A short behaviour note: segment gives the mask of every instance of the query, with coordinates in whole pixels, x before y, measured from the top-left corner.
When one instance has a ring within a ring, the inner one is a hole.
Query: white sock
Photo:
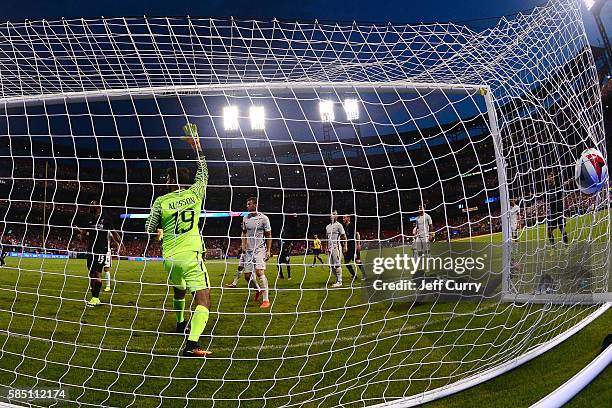
[[[241,270],[237,270],[233,281],[232,283],[235,287],[237,285],[239,280],[242,273],[242,271]]]
[[[261,282],[261,286],[263,289],[264,293],[263,297],[264,296],[263,300],[266,301],[270,300],[269,299],[268,282],[267,278],[264,274],[259,277]]]
[[[110,271],[106,271],[108,272],[105,272],[105,277],[107,284],[106,286],[109,287],[111,286],[111,278]]]
[[[337,267],[335,270],[336,279],[336,283],[342,283],[342,271],[341,267]]]

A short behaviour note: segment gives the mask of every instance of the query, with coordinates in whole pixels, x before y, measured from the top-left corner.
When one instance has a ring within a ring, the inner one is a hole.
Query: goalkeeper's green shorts
[[[210,283],[206,267],[204,263],[203,257],[201,252],[186,252],[175,254],[174,257],[164,259],[163,264],[165,269],[169,274],[169,280],[174,287],[181,290],[187,290],[191,292],[210,288]]]

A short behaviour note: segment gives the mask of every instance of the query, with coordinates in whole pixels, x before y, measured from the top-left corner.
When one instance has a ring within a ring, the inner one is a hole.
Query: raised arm
[[[205,156],[201,155],[196,174],[194,184],[188,189],[195,193],[199,197],[204,198],[206,193],[206,189],[208,182],[209,177],[207,164]]]
[[[154,233],[156,232],[161,220],[161,205],[157,199],[154,203],[148,218],[147,218],[145,225],[146,232],[150,233]]]
[[[208,181],[208,170],[207,163],[203,154],[196,124],[188,123],[183,127],[184,135],[183,140],[190,144],[198,156],[199,160],[198,168],[195,177],[194,183],[189,189],[199,197],[204,198]]]

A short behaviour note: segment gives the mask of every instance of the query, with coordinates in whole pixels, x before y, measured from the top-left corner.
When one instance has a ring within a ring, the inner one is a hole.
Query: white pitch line
[[[39,288],[38,286],[18,285],[18,289],[36,289],[38,292],[34,292],[16,291],[19,293],[35,295],[39,292],[52,293],[61,293],[61,292],[85,294],[89,292],[89,287],[81,291],[77,290],[63,289],[64,290]],[[146,293],[138,294],[138,296],[156,296],[160,297],[169,295],[173,295],[170,291],[166,293]],[[0,289],[15,289],[15,285],[0,285]],[[119,295],[133,295],[135,294],[117,292],[113,290],[110,293],[110,295],[116,294]]]
[[[301,348],[324,345],[330,343],[352,341],[356,340],[355,336],[345,336],[324,340],[320,340],[313,342],[292,343],[285,345],[240,346],[239,350],[250,350],[254,351]],[[363,339],[396,334],[400,331],[414,331],[425,327],[431,325],[448,322],[453,319],[453,315],[439,319],[429,320],[423,323],[406,326],[396,329],[391,329],[380,332],[359,335],[358,339]],[[152,354],[152,349],[137,347],[131,347],[128,349],[110,346],[106,346],[100,347],[100,344],[90,343],[80,343],[76,345],[91,348],[100,348],[101,351],[134,352],[148,354]],[[162,348],[154,348],[153,352],[170,353],[177,352],[179,348],[174,348],[164,347]],[[476,309],[473,313],[482,312],[497,306],[497,304],[492,304]],[[236,348],[226,348],[214,349],[215,352],[233,352]],[[49,343],[62,343],[43,338],[31,337],[35,340],[42,341]],[[10,336],[28,338],[32,336],[14,333],[10,333]],[[311,333],[315,335],[318,333]]]
[[[302,291],[306,292],[319,291],[331,291],[338,292],[347,291],[351,289],[355,291],[369,288],[366,286],[347,286],[343,288],[333,290],[328,287],[324,286],[319,288],[285,288],[273,287],[269,289],[271,293],[293,292]],[[48,293],[62,293],[60,292],[70,293],[89,294],[89,287],[83,290],[60,289],[48,289],[30,285],[18,285],[18,289],[27,289],[36,290],[36,292],[31,292],[16,290],[17,293],[33,295]],[[170,290],[164,293],[130,293],[117,291],[113,289],[108,296],[117,295],[131,295],[160,297],[173,296],[173,292]],[[211,289],[221,290],[228,293],[237,293],[252,292],[251,288],[246,287],[230,288],[213,286]],[[15,290],[15,285],[0,284],[0,290]],[[173,286],[160,284],[151,284],[151,286],[162,288],[170,288]],[[139,282],[129,282],[129,284],[135,284]],[[69,300],[78,300],[69,298]]]

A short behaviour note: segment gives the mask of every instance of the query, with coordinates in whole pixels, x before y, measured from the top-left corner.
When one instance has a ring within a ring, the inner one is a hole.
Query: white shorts
[[[517,239],[518,237],[518,225],[511,225],[511,236],[513,239]]]
[[[425,238],[421,237],[417,237],[414,242],[413,246],[413,250],[420,253],[429,251],[429,245],[430,247],[429,241]]]
[[[112,264],[112,258],[111,253],[109,250],[106,254],[105,258],[104,267],[106,268],[110,268]]]
[[[241,262],[243,263],[245,273],[251,273],[257,270],[265,270],[266,266],[265,256],[266,252],[265,248],[261,248],[253,251],[248,251],[243,254],[244,258]]]
[[[328,260],[330,267],[335,268],[340,267],[341,265],[341,253],[339,247],[335,246],[337,247],[332,248],[328,256]]]

